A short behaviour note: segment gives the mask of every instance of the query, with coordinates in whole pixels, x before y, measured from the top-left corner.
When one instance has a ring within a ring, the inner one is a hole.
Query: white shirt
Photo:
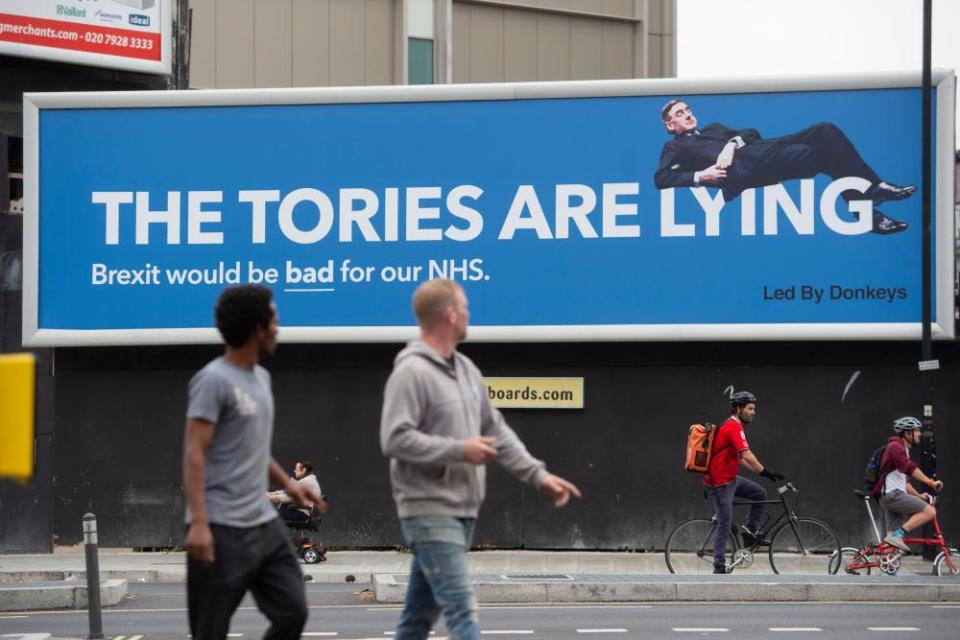
[[[904,473],[895,468],[886,474],[885,482],[884,493],[890,493],[895,490],[899,490],[906,493],[907,477]],[[910,448],[906,448],[906,453],[909,458],[910,453]]]
[[[322,492],[315,474],[311,473],[298,480],[291,478],[302,485],[307,489],[309,493],[317,497],[321,496]],[[279,489],[275,494],[279,499],[282,504],[288,504],[294,500],[285,492]],[[300,508],[298,509],[306,515],[310,514],[310,508]]]

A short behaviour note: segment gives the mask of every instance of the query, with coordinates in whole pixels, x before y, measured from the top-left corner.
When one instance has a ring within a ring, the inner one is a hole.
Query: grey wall
[[[853,496],[869,453],[886,439],[891,418],[919,411],[918,345],[901,343],[628,344],[500,345],[465,344],[464,349],[488,375],[553,375],[586,377],[586,409],[579,411],[510,411],[506,416],[533,452],[548,461],[551,469],[578,482],[586,498],[560,512],[496,468],[490,474],[488,497],[477,533],[477,545],[518,548],[652,549],[662,547],[668,529],[682,518],[711,511],[699,491],[699,477],[682,471],[681,458],[687,425],[695,421],[723,419],[726,409],[722,392],[727,385],[750,389],[762,398],[757,419],[748,432],[751,445],[764,463],[787,474],[800,487],[800,512],[827,520],[846,544],[860,539],[867,529],[864,509]],[[216,348],[60,349],[56,352],[55,490],[53,530],[61,542],[79,542],[81,514],[90,509],[98,513],[102,544],[109,546],[169,546],[182,541],[180,467],[185,385],[194,371],[219,352]],[[271,363],[277,402],[275,455],[288,468],[299,457],[311,458],[333,506],[321,529],[324,541],[334,546],[389,547],[400,543],[390,495],[386,462],[379,453],[377,435],[381,390],[398,345],[283,345]],[[935,348],[945,368],[936,374],[937,426],[940,477],[952,488],[959,455],[956,344]],[[949,489],[941,503],[947,532],[960,530],[960,513]],[[842,403],[841,395],[853,372],[862,371]]]

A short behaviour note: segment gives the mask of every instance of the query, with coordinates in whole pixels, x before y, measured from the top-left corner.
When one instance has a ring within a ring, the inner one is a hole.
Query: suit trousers
[[[272,624],[264,635],[264,640],[292,640],[300,638],[308,615],[302,573],[283,524],[279,518],[247,529],[213,524],[211,528],[215,543],[215,562],[208,568],[188,556],[187,571],[187,594],[190,628],[193,640],[221,640],[227,637],[231,618],[247,591],[251,591],[258,608]]]
[[[792,179],[807,178],[823,173],[835,179],[842,177],[861,177],[873,184],[880,181],[879,176],[863,159],[842,130],[830,123],[819,123],[796,133],[779,138],[763,140],[746,147],[736,154],[756,153],[760,155],[743,163],[751,169],[737,181],[739,190],[774,184]],[[846,192],[841,196],[848,200],[863,196],[857,192]],[[737,161],[736,156],[731,171],[736,171]]]

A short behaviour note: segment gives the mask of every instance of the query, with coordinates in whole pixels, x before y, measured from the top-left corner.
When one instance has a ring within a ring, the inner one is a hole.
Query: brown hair
[[[462,287],[454,281],[447,279],[435,279],[423,283],[415,291],[412,302],[414,314],[421,325],[429,325],[436,319],[443,310],[455,304],[457,293],[462,291]]]

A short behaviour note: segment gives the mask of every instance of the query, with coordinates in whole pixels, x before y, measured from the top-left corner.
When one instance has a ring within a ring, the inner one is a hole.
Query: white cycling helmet
[[[902,433],[906,431],[921,429],[923,424],[915,417],[906,416],[896,419],[893,423],[893,430],[897,433]]]

